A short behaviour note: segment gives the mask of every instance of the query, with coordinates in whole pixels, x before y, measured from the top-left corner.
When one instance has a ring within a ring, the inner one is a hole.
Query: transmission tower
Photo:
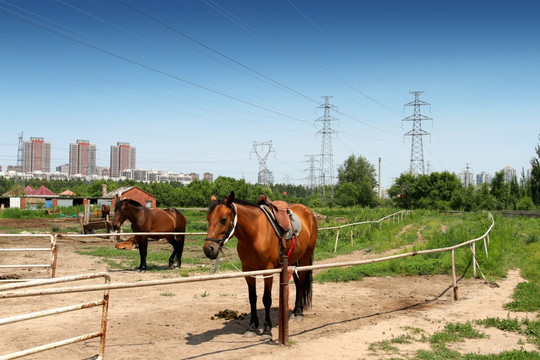
[[[304,155],[310,158],[306,161],[310,164],[309,168],[305,169],[305,171],[309,171],[309,175],[306,179],[308,180],[309,187],[312,191],[317,185],[317,180],[315,162],[320,161],[315,158],[315,157],[319,155]]]
[[[274,182],[273,173],[267,169],[266,162],[270,153],[273,152],[275,157],[275,153],[272,149],[272,142],[271,140],[267,142],[253,142],[253,148],[250,153],[256,153],[259,162],[258,184],[271,184]]]
[[[419,100],[419,97],[424,91],[414,91],[410,93],[415,95],[415,101],[405,104],[405,106],[414,106],[414,114],[402,120],[403,121],[413,121],[413,129],[406,133],[405,136],[412,136],[410,167],[409,169],[411,173],[422,174],[424,176],[425,172],[423,150],[423,145],[422,136],[428,135],[430,134],[422,129],[422,121],[427,120],[432,120],[432,118],[425,116],[420,113],[422,106],[431,104]]]
[[[331,127],[331,122],[338,120],[330,115],[330,109],[337,109],[336,106],[329,104],[329,99],[333,96],[322,96],[325,100],[325,104],[318,107],[324,109],[324,115],[316,120],[316,122],[322,122],[322,129],[317,132],[317,134],[322,134],[322,138],[320,160],[320,170],[319,183],[324,189],[324,186],[333,184],[334,178],[333,152],[332,147],[332,134],[336,132]]]
[[[17,164],[16,164],[18,173],[19,172],[22,172],[23,166],[23,133],[22,131],[19,135],[18,140],[18,145],[17,160]]]

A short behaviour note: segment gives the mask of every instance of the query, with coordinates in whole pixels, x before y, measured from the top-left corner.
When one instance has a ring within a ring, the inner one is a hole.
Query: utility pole
[[[267,142],[259,142],[253,141],[253,148],[250,154],[255,153],[259,161],[259,165],[258,182],[260,184],[272,184],[274,180],[273,177],[273,173],[267,169],[266,162],[270,153],[273,152],[275,157],[275,153],[272,149],[272,142],[271,140]]]
[[[378,178],[378,197],[380,198],[382,197],[381,180],[381,159],[379,156]]]
[[[314,190],[317,185],[317,180],[315,162],[320,161],[315,158],[315,157],[319,155],[304,155],[308,158],[307,162],[309,163],[309,168],[304,170],[309,172],[309,174],[307,178],[310,190]]]
[[[320,160],[320,169],[319,184],[324,188],[324,186],[333,184],[334,180],[333,149],[332,151],[332,135],[336,132],[331,127],[331,122],[338,120],[330,115],[330,109],[337,109],[336,106],[329,104],[329,99],[333,96],[322,96],[325,100],[325,104],[318,107],[324,109],[324,115],[316,120],[316,122],[322,122],[322,129],[317,132],[317,134],[322,134],[322,138]]]
[[[433,119],[421,114],[421,106],[430,105],[429,103],[419,100],[419,97],[424,91],[414,91],[410,93],[415,96],[415,100],[404,105],[407,106],[414,106],[414,114],[402,120],[403,121],[413,121],[413,129],[406,133],[405,136],[411,136],[412,140],[411,147],[411,152],[410,165],[409,169],[412,174],[420,174],[424,175],[425,173],[423,150],[423,145],[422,136],[428,135],[430,134],[422,129],[422,121],[427,120],[431,120]]]

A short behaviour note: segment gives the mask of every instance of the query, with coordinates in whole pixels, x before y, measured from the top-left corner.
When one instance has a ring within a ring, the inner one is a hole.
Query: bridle
[[[229,227],[226,232],[224,238],[219,239],[213,238],[205,238],[205,241],[209,241],[216,242],[219,246],[220,248],[228,242],[233,235],[237,224],[237,211],[236,206],[233,202],[231,205],[226,204],[231,210],[233,215],[233,219],[229,225]]]

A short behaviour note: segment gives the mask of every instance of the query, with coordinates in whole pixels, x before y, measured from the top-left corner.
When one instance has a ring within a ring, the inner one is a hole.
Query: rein
[[[205,241],[209,241],[216,242],[219,246],[220,248],[228,242],[232,237],[234,233],[237,223],[237,211],[236,206],[233,202],[230,207],[233,214],[234,215],[233,220],[230,224],[228,229],[227,230],[225,237],[221,239],[211,238],[205,238]]]

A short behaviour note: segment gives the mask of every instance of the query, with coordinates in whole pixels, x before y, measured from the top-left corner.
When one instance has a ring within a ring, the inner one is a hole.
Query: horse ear
[[[235,195],[234,191],[231,191],[231,192],[228,197],[227,199],[227,203],[230,204],[234,203]]]
[[[218,200],[217,199],[213,194],[211,197],[211,202]]]

